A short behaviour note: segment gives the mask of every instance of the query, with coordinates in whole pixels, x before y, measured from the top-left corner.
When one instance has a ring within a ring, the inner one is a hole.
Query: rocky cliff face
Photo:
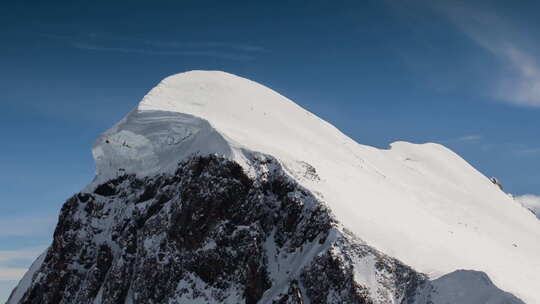
[[[62,209],[54,240],[40,268],[33,276],[32,284],[24,293],[20,303],[316,303],[412,303],[417,288],[426,282],[425,276],[368,246],[340,227],[323,201],[294,182],[275,159],[259,154],[251,159],[258,175],[250,178],[238,164],[216,156],[196,156],[181,164],[173,175],[159,175],[141,180],[132,175],[121,176],[97,187],[93,193],[79,193],[68,200]],[[315,178],[317,172],[305,172]]]

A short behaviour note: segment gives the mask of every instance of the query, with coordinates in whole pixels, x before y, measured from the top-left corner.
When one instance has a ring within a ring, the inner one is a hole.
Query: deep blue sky
[[[9,272],[27,267],[31,257],[49,243],[59,209],[66,198],[78,191],[92,179],[94,170],[90,147],[95,138],[132,109],[149,89],[167,75],[194,69],[224,70],[257,81],[274,89],[330,122],[360,143],[383,147],[396,140],[443,143],[461,155],[486,175],[499,177],[509,193],[540,195],[540,81],[540,23],[538,2],[471,1],[367,1],[245,1],[132,1],[128,3],[101,1],[16,1],[0,4],[0,127],[2,139],[0,156],[0,302],[14,284],[16,276]]]

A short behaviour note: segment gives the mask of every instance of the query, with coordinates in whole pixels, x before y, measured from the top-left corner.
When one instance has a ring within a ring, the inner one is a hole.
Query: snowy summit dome
[[[101,180],[110,178],[119,174],[130,173],[145,175],[174,168],[180,160],[195,153],[205,154],[214,153],[232,158],[238,161],[243,162],[242,147],[273,154],[278,148],[280,154],[288,154],[305,153],[320,145],[320,140],[333,139],[336,133],[345,138],[338,130],[274,91],[257,83],[228,73],[216,71],[191,71],[167,77],[148,93],[134,110],[129,115],[100,137],[92,148],[97,168],[97,175]],[[298,139],[305,139],[311,143]]]
[[[390,149],[384,150],[358,144],[331,125],[272,90],[254,82],[228,73],[213,71],[192,71],[167,77],[147,94],[136,108],[112,128],[99,137],[93,147],[97,170],[95,185],[118,175],[128,173],[142,176],[174,170],[179,162],[191,155],[215,153],[240,163],[249,173],[249,152],[258,152],[271,155],[278,160],[292,178],[325,201],[340,222],[369,244],[435,278],[458,269],[471,269],[486,272],[496,285],[531,303],[540,303],[540,297],[537,290],[540,279],[540,223],[529,211],[517,204],[487,178],[450,150],[438,144],[393,143]]]

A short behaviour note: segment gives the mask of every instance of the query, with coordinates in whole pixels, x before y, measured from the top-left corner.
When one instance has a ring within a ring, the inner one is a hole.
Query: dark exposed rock
[[[497,186],[501,191],[505,191],[504,190],[503,186],[499,179],[495,178],[496,177],[491,177],[490,180],[493,184]]]
[[[305,268],[301,275],[302,282],[312,303],[327,303],[330,298],[332,303],[341,300],[347,303],[413,303],[418,289],[427,283],[427,276],[416,272],[400,262],[381,253],[357,240],[350,232],[345,232],[345,237],[339,239],[333,243],[331,248],[321,255],[317,256],[309,266]],[[375,279],[380,284],[374,291],[372,286],[362,284],[362,277],[371,278],[364,281]],[[373,265],[373,267],[366,267],[361,265]],[[339,293],[339,299],[333,298]]]
[[[291,280],[289,287],[286,293],[279,296],[278,299],[274,300],[271,304],[303,304],[304,302],[302,292],[300,288],[297,280]]]
[[[94,193],[104,196],[111,196],[117,193],[114,187],[109,183],[105,183],[100,185],[94,190]]]
[[[250,178],[237,163],[215,156],[196,156],[182,163],[173,175],[162,175],[140,179],[131,175],[124,175],[96,187],[93,194],[81,193],[68,200],[63,206],[52,244],[43,263],[20,303],[125,303],[127,298],[134,303],[186,303],[197,299],[212,303],[278,303],[282,304],[311,303],[388,303],[395,300],[406,304],[414,298],[415,290],[425,281],[425,277],[397,261],[378,252],[342,230],[324,203],[318,199],[288,176],[277,161],[268,156],[258,155],[251,160],[254,168],[266,168]],[[365,261],[374,261],[370,269],[378,280],[375,287],[365,285],[355,277],[356,265]],[[290,263],[295,260],[303,261],[302,265],[293,267]]]

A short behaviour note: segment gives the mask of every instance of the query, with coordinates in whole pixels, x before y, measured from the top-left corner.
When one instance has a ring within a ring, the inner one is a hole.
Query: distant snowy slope
[[[527,195],[523,195],[514,197],[514,199],[524,206],[524,207],[528,209],[535,214],[538,219],[540,219],[540,196],[538,196],[530,194],[525,194]]]
[[[29,288],[32,282],[34,274],[38,271],[42,264],[46,256],[47,251],[45,251],[33,262],[31,266],[23,277],[19,282],[18,286],[13,290],[7,302],[8,303],[19,303],[27,289]]]
[[[426,298],[418,298],[419,303],[429,303],[428,299],[434,303],[484,304],[525,304],[521,300],[510,294],[497,288],[484,273],[475,271],[457,270],[432,281],[428,289],[432,289],[427,294]]]
[[[517,204],[488,179],[453,152],[438,144],[393,143],[388,151],[358,144],[331,125],[277,93],[257,83],[228,73],[213,71],[193,71],[168,77],[148,93],[134,111],[98,139],[93,148],[97,169],[96,184],[125,173],[134,173],[142,176],[174,169],[177,163],[193,153],[216,153],[250,168],[246,151],[262,152],[276,157],[290,174],[303,186],[324,198],[341,223],[369,244],[434,278],[458,269],[472,269],[486,272],[498,287],[514,294],[528,303],[540,303],[540,222],[527,210]],[[313,168],[319,178],[305,177],[306,168]]]

